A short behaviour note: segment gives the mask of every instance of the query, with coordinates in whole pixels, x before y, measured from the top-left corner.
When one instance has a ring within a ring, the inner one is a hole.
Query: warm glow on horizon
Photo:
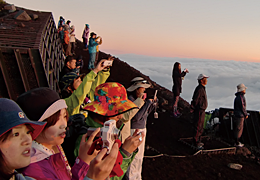
[[[260,38],[259,34],[260,24],[259,22],[260,18],[259,13],[260,1],[249,0],[247,1],[238,0],[222,1],[210,1],[206,0],[194,1],[174,1],[141,1],[133,0],[130,2],[109,0],[109,2],[104,0],[96,1],[86,1],[75,0],[73,3],[61,0],[57,0],[53,1],[49,0],[42,1],[26,0],[11,0],[9,2],[21,7],[36,10],[52,12],[56,23],[61,15],[67,20],[69,19],[76,28],[76,36],[80,41],[85,23],[90,24],[90,30],[95,32],[103,38],[103,43],[100,47],[100,50],[110,54],[136,54],[160,57],[173,57],[196,58],[222,60],[228,60],[254,62],[260,62]]]

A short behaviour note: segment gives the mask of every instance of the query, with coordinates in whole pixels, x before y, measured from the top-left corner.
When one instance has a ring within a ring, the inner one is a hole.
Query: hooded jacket
[[[31,155],[31,164],[22,170],[23,175],[27,176],[40,180],[83,180],[86,175],[89,168],[89,165],[87,164],[83,161],[78,158],[75,163],[73,167],[71,169],[72,177],[70,176],[68,172],[64,161],[63,161],[61,152],[59,153],[53,154],[49,151],[38,146],[37,143],[33,142],[32,146]]]
[[[236,94],[235,92],[235,97],[236,95],[234,102],[234,113],[235,117],[241,117],[239,118],[245,117],[247,116],[246,105],[246,101],[244,95],[245,94],[241,92],[237,92]]]
[[[88,47],[89,53],[96,53],[97,51],[96,50],[96,46],[100,44],[94,40],[97,40],[95,38],[91,38],[89,39],[89,43]]]

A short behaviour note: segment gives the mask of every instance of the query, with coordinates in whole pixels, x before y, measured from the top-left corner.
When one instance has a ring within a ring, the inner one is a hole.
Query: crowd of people
[[[102,43],[102,37],[98,36],[97,35],[96,33],[92,32],[90,34],[90,28],[89,24],[85,24],[85,28],[84,28],[82,36],[84,48],[83,50],[88,51],[89,53],[89,61],[88,68],[89,70],[93,70],[97,64],[98,63],[99,47]],[[74,25],[70,26],[71,21],[69,19],[65,24],[65,20],[61,15],[58,24],[58,32],[63,48],[64,53],[65,57],[75,55],[76,42],[75,31],[75,27]]]
[[[145,148],[147,117],[156,108],[158,101],[157,96],[147,97],[145,90],[151,86],[149,82],[142,77],[135,77],[131,80],[130,85],[127,89],[121,84],[117,82],[106,82],[109,76],[113,57],[96,61],[98,56],[98,47],[103,41],[93,31],[88,42],[89,32],[89,27],[87,23],[82,36],[85,50],[89,51],[90,56],[88,69],[91,71],[87,74],[81,74],[80,71],[83,67],[83,61],[82,56],[75,57],[75,28],[69,19],[65,24],[65,19],[61,16],[58,25],[59,34],[66,58],[62,69],[59,75],[60,94],[50,88],[44,87],[35,88],[20,95],[15,101],[0,97],[0,179],[57,179],[98,180],[111,179],[115,180],[125,178],[131,180],[142,180],[141,172]],[[194,92],[191,104],[191,110],[194,114],[194,143],[197,148],[202,148],[201,137],[203,130],[203,125],[207,103],[207,98],[205,86],[209,77],[201,73],[198,77],[198,85]],[[235,138],[237,146],[243,146],[239,141],[243,130],[243,120],[248,117],[246,110],[246,104],[244,96],[246,87],[241,83],[237,88],[235,103],[235,114],[237,125]],[[182,115],[178,110],[178,104],[182,83],[182,78],[189,72],[187,68],[181,73],[181,64],[176,62],[172,71],[174,96],[173,115],[176,119]],[[106,123],[114,123],[119,132],[108,137],[114,141],[106,141],[99,137],[104,131]],[[82,133],[76,131],[80,121],[81,126],[93,130]],[[70,130],[75,137],[75,141],[70,141],[66,136]],[[83,121],[74,120],[81,117]]]
[[[98,47],[102,42],[102,38],[97,36],[94,32],[90,33],[90,37],[88,42],[89,26],[87,23],[82,36],[84,45],[84,50],[88,50],[90,55],[89,64],[89,74],[80,74],[83,67],[83,56],[75,57],[75,27],[70,25],[70,21],[65,22],[65,20],[61,15],[58,25],[58,31],[64,50],[65,59],[64,66],[58,76],[59,80],[60,93],[46,87],[41,87],[30,90],[20,95],[15,102],[5,98],[0,98],[0,113],[1,117],[0,138],[0,179],[80,179],[84,180],[93,179],[97,180],[112,179],[121,179],[125,176],[128,179],[141,179],[142,162],[145,148],[146,126],[147,117],[155,107],[158,101],[156,96],[148,99],[145,90],[151,86],[148,81],[141,77],[135,77],[131,82],[131,86],[127,88],[117,82],[105,82],[110,75],[111,65],[113,61],[113,57],[96,61],[98,57]],[[122,132],[118,134],[108,147],[107,141],[100,139],[100,135],[104,130],[104,124],[108,122],[113,122],[116,124],[115,128]],[[94,128],[94,130],[82,133],[77,131],[75,127],[79,125],[75,118],[82,118],[83,126],[88,128]],[[71,141],[66,135],[74,130],[76,131],[71,134],[76,137],[75,141]]]
[[[203,131],[203,127],[205,119],[205,111],[208,107],[208,103],[206,91],[206,87],[209,76],[207,76],[204,74],[199,74],[198,79],[198,85],[195,89],[193,94],[191,103],[190,107],[190,111],[193,115],[193,145],[199,150],[203,149],[204,143],[202,143],[201,138]],[[239,84],[237,87],[237,93],[235,94],[234,107],[234,121],[235,125],[234,132],[234,139],[235,143],[234,146],[239,147],[245,146],[239,141],[242,135],[243,129],[244,120],[248,118],[248,114],[246,110],[246,101],[244,95],[246,92],[247,87],[243,84]],[[176,118],[180,118],[181,114],[177,109],[178,102],[179,98],[182,88],[182,78],[188,73],[189,73],[188,69],[184,69],[181,73],[181,65],[179,62],[175,62],[172,73],[173,85],[172,91],[174,95],[173,102],[173,106],[172,115]]]

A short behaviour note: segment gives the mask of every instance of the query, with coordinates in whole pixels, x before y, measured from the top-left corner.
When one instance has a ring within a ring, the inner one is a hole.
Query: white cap
[[[127,87],[127,91],[131,92],[135,90],[140,87],[147,88],[149,88],[151,86],[148,82],[148,81],[141,77],[137,77],[131,80],[132,85],[128,88]]]
[[[204,74],[199,74],[198,78],[196,79],[199,80],[200,80],[204,78],[209,78],[209,76],[207,76]]]
[[[244,84],[240,83],[242,84],[237,85],[237,92],[241,92],[247,89],[247,88]]]

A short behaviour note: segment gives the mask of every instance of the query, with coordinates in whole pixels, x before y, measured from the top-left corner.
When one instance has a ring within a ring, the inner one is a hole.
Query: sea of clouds
[[[249,62],[229,61],[185,58],[165,58],[144,56],[140,55],[127,54],[123,55],[119,55],[120,60],[127,62],[127,63],[151,78],[151,79],[167,89],[172,90],[172,74],[173,64],[177,62],[181,63],[182,70],[188,67],[189,73],[185,77],[182,83],[182,92],[180,96],[187,101],[190,102],[195,88],[198,85],[197,78],[200,73],[210,76],[206,88],[208,100],[208,106],[207,111],[222,107],[227,108],[233,108],[233,104],[236,91],[236,86],[241,83],[244,83],[248,88],[246,92],[247,110],[254,110],[258,111],[260,108],[260,63]]]

